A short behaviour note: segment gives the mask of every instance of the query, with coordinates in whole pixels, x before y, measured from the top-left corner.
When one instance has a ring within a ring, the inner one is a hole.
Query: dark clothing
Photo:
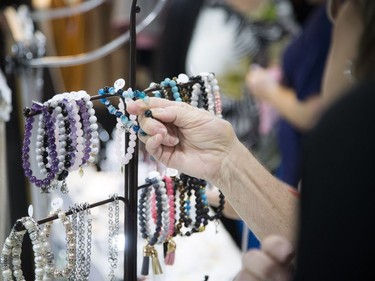
[[[329,109],[308,138],[306,144],[306,155],[304,164],[301,194],[300,238],[298,248],[296,281],[317,281],[374,280],[375,226],[375,183],[374,172],[375,150],[375,82],[368,82],[356,87]]]
[[[286,48],[283,59],[283,83],[287,86],[294,89],[299,100],[305,100],[311,96],[320,93],[325,64],[329,49],[331,37],[331,24],[326,15],[325,4],[315,10],[304,26],[301,34],[291,42],[291,44]],[[281,156],[281,162],[277,175],[280,179],[289,184],[296,187],[301,177],[300,172],[301,156],[301,140],[302,136],[288,121],[281,119],[279,123],[278,132],[279,145]]]

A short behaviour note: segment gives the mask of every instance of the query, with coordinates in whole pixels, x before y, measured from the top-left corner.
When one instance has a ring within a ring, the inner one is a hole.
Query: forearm
[[[292,89],[281,86],[279,86],[277,91],[270,97],[269,101],[272,106],[278,111],[280,115],[298,129],[302,131],[308,130],[312,128],[315,124],[316,120],[319,118],[321,110],[322,110],[321,99],[319,95],[315,95],[305,101],[301,101],[297,99],[296,94]]]
[[[298,197],[291,192],[291,187],[277,179],[269,173],[239,141],[238,141],[231,151],[229,156],[223,161],[220,174],[214,184],[219,187],[235,210],[260,240],[270,234],[278,234],[289,239],[291,241],[295,241],[296,227],[296,220],[298,212]]]

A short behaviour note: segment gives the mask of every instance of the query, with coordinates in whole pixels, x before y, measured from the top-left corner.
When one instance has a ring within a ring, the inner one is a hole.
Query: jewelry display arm
[[[52,20],[61,18],[70,17],[88,12],[92,10],[105,2],[107,0],[92,0],[88,1],[85,1],[81,3],[71,6],[66,7],[62,7],[51,9],[36,10],[32,11],[30,16],[33,20],[37,22],[40,21]]]
[[[124,197],[118,196],[114,197],[112,197],[106,200],[101,201],[85,206],[85,209],[90,209],[107,204],[116,201],[114,200],[119,200],[123,202],[126,206],[126,201]],[[48,222],[53,221],[59,218],[58,215],[53,215],[49,217],[42,219],[36,222],[40,225]],[[15,230],[20,231],[25,230],[24,226],[21,224],[18,225],[17,224]],[[73,214],[73,210],[70,210],[64,213],[66,214],[64,215],[68,216]],[[81,209],[76,209],[77,212],[81,211]]]
[[[116,50],[124,44],[130,41],[130,37],[131,29],[116,38],[110,42],[97,49],[90,52],[75,55],[65,56],[53,56],[36,58],[30,59],[24,62],[30,67],[36,68],[47,67],[63,67],[79,65],[88,63],[99,59],[108,55]],[[151,24],[164,8],[166,5],[167,0],[159,0],[152,11],[141,22],[137,24],[136,23],[132,24],[134,30],[138,33],[145,29],[149,24]]]

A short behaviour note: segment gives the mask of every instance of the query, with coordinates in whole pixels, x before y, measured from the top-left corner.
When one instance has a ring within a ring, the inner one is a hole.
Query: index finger
[[[148,109],[157,108],[162,108],[174,105],[176,105],[177,102],[161,98],[149,97],[147,104],[145,101],[141,100],[135,100],[137,101],[127,103],[127,105],[126,109],[129,114],[139,115],[143,113]]]

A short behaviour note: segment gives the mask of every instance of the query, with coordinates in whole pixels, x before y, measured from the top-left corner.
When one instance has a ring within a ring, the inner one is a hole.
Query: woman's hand
[[[237,275],[234,281],[289,281],[291,280],[294,269],[292,262],[295,254],[291,243],[286,239],[280,236],[274,235],[270,235],[263,240],[261,249],[254,249],[249,251],[244,255],[243,262],[243,268]]]
[[[248,72],[246,76],[246,82],[251,94],[256,98],[260,100],[268,102],[272,102],[272,100],[277,93],[279,84],[275,74],[275,70],[271,70],[263,68],[257,65],[253,65]]]
[[[235,145],[239,143],[231,125],[226,121],[217,117],[205,110],[196,108],[182,102],[173,102],[168,100],[157,98],[150,98],[147,104],[141,100],[127,104],[127,111],[131,114],[137,114],[140,127],[148,135],[139,134],[140,140],[145,143],[146,150],[158,161],[169,167],[177,169],[182,172],[195,177],[202,178],[207,180],[214,181],[217,177],[224,159],[228,156]],[[147,109],[151,110],[152,117],[146,117],[144,113]]]

